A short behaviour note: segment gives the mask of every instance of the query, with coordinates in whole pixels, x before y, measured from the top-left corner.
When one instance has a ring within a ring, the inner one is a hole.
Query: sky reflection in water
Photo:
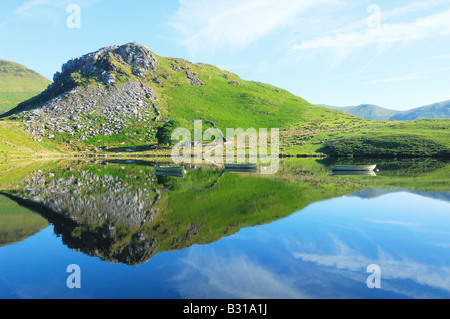
[[[0,297],[5,298],[246,298],[250,299],[277,298],[449,298],[450,292],[450,204],[446,201],[429,198],[407,192],[400,191],[368,199],[355,196],[346,196],[315,203],[286,218],[267,225],[243,229],[235,234],[208,245],[196,245],[179,251],[159,253],[146,263],[134,267],[106,262],[69,249],[53,234],[53,225],[20,243],[0,248]],[[66,269],[69,264],[78,264],[81,268],[82,289],[68,289],[66,285],[67,274]],[[371,263],[381,267],[381,289],[369,289],[365,283],[369,275],[366,270]]]

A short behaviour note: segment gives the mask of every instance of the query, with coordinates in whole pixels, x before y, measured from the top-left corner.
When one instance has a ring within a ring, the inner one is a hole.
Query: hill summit
[[[38,94],[47,88],[51,83],[50,81],[36,72],[20,64],[4,60],[0,60],[0,114],[8,111],[16,106],[20,103]]]
[[[150,139],[155,141],[155,126],[169,119],[179,119],[186,128],[195,120],[202,120],[223,130],[228,127],[239,128],[284,128],[313,121],[321,116],[325,118],[324,112],[336,113],[310,104],[302,99],[286,91],[267,84],[243,80],[237,75],[207,64],[190,62],[183,59],[157,56],[145,46],[135,43],[130,43],[123,45],[113,45],[68,61],[54,76],[53,83],[41,94],[19,105],[4,115],[12,120],[20,120],[26,123],[26,129],[38,142],[45,138],[55,139],[60,142],[86,142],[99,145],[148,143]]]
[[[39,92],[44,90],[51,82],[47,79],[36,72],[22,65],[17,63],[4,60],[0,60],[0,92]]]
[[[54,133],[66,133],[73,136],[78,132],[82,132],[81,139],[86,140],[88,136],[117,134],[125,128],[130,120],[148,120],[153,118],[156,110],[153,103],[154,93],[152,88],[143,84],[139,79],[147,77],[150,71],[155,71],[158,63],[154,54],[144,46],[134,43],[120,46],[109,46],[78,58],[73,58],[62,66],[62,70],[54,75],[53,84],[38,96],[23,103],[4,115],[26,120],[29,132],[38,139],[45,136],[47,131],[54,132],[49,135],[54,137]]]

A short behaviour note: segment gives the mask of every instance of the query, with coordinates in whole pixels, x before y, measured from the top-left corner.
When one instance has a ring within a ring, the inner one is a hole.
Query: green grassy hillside
[[[45,90],[51,82],[47,79],[35,72],[19,64],[3,60],[0,60],[0,114],[4,113],[15,107],[20,103],[33,97]]]
[[[48,226],[50,224],[43,217],[21,206],[4,196],[0,195],[0,247],[13,244],[21,241],[37,233]]]
[[[77,151],[94,148],[148,150],[157,147],[156,131],[169,119],[177,120],[180,125],[193,131],[195,120],[203,120],[205,130],[215,124],[225,135],[227,129],[280,129],[281,153],[290,155],[323,153],[335,156],[448,156],[450,152],[450,142],[444,132],[450,128],[450,120],[439,120],[407,123],[371,121],[328,108],[313,105],[285,90],[266,84],[242,79],[237,75],[207,64],[197,64],[181,59],[158,56],[140,44],[129,44],[122,46],[108,47],[70,62],[56,78],[53,86],[38,96],[21,104],[7,114],[12,120],[28,122],[24,128],[34,135],[34,140],[54,145],[63,145]]]
[[[47,88],[47,86],[52,83],[47,79],[35,72],[36,71],[31,70],[20,64],[3,60],[0,60],[0,92],[40,92]]]
[[[48,156],[61,155],[65,152],[60,149],[58,145],[50,142],[44,142],[40,143],[29,138],[23,129],[20,123],[5,121],[0,121],[0,158],[10,155],[21,156]]]
[[[398,122],[378,122],[372,123],[368,126],[361,129],[348,131],[345,135],[333,137],[330,141],[325,142],[324,147],[319,149],[323,152],[333,156],[346,156],[350,155],[372,157],[428,157],[433,156],[446,157],[450,157],[450,136],[448,133],[450,126],[450,120],[418,120],[420,121]]]

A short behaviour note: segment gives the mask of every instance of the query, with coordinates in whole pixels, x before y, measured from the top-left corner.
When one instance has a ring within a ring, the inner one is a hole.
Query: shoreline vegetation
[[[421,120],[407,123],[373,123],[373,127],[369,126],[362,133],[349,132],[331,136],[324,132],[319,132],[300,146],[291,142],[290,138],[283,138],[284,132],[281,132],[279,158],[322,158],[326,157],[341,158],[450,158],[449,138],[446,133],[450,120]],[[38,142],[33,140],[22,127],[23,123],[10,121],[0,121],[0,157],[34,158],[74,157],[121,157],[125,158],[140,157],[171,157],[171,148],[155,144],[143,145],[129,145],[114,144],[104,147],[94,147],[88,144],[79,144],[76,149],[70,149],[64,144],[58,143],[48,139]]]

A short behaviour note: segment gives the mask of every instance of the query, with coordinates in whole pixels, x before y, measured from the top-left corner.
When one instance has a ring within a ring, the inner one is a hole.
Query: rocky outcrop
[[[49,101],[39,108],[21,113],[25,122],[25,126],[35,139],[39,139],[45,136],[49,137],[55,133],[67,133],[72,136],[77,134],[80,141],[99,135],[109,136],[120,133],[135,121],[151,122],[160,114],[153,103],[155,99],[153,89],[138,82],[131,81],[119,86],[113,86],[108,88],[98,85],[85,87],[78,87]]]
[[[204,85],[204,81],[203,83],[198,77],[198,74],[194,72],[188,70],[187,72],[186,70],[186,76],[188,80],[191,85]]]
[[[62,72],[57,72],[53,78],[54,87],[60,85],[64,82],[66,77],[74,73],[79,73],[83,76],[88,77],[97,77],[101,79],[105,79],[104,84],[108,84],[107,81],[110,76],[114,77],[114,73],[121,73],[121,67],[131,68],[133,74],[139,77],[145,77],[148,75],[147,71],[155,71],[158,65],[158,61],[152,52],[144,46],[134,43],[130,43],[122,46],[109,46],[101,49],[93,53],[88,54],[78,58],[73,58],[62,66]]]
[[[44,137],[53,138],[59,133],[66,133],[70,136],[76,136],[76,140],[81,141],[100,135],[108,136],[122,132],[137,121],[142,122],[148,122],[156,120],[161,115],[155,104],[158,99],[155,94],[153,88],[142,83],[141,79],[151,76],[158,66],[158,61],[156,57],[150,50],[143,46],[135,43],[130,43],[122,46],[110,46],[78,58],[72,59],[63,65],[61,71],[55,74],[53,84],[45,91],[35,98],[23,103],[6,115],[14,119],[20,119],[26,122],[26,128],[35,140],[40,140]]]

